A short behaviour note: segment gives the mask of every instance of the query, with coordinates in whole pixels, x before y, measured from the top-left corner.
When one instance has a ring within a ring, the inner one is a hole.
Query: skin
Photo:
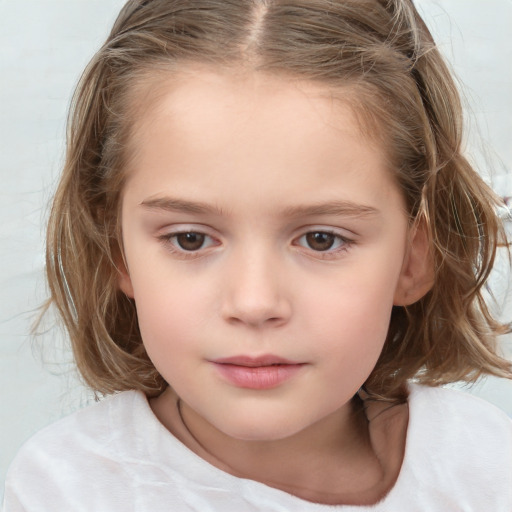
[[[397,479],[403,455],[407,421],[407,407],[397,407],[380,415],[371,425],[352,399],[375,365],[384,344],[393,305],[414,302],[427,290],[416,263],[424,257],[423,238],[410,230],[401,193],[386,166],[387,152],[362,134],[348,103],[333,99],[321,86],[261,74],[231,71],[219,74],[199,67],[161,84],[157,98],[137,120],[131,142],[134,152],[123,193],[122,226],[125,263],[119,280],[121,289],[135,300],[143,341],[153,363],[171,387],[150,403],[159,420],[191,449],[216,466],[235,475],[257,480],[315,502],[356,504],[373,503],[381,499]],[[270,354],[301,364],[294,376],[272,389],[246,389],[224,379],[213,360],[242,355],[257,357]],[[177,396],[180,400],[185,428],[176,410]]]

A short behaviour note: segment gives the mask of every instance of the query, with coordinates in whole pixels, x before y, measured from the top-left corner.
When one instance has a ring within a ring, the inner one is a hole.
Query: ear
[[[118,267],[119,276],[118,277],[118,282],[119,288],[124,294],[130,298],[134,299],[134,294],[131,279],[126,269],[121,269]]]
[[[130,298],[134,299],[134,294],[132,282],[129,273],[124,255],[121,249],[117,249],[115,253],[116,268],[118,273],[118,284],[119,288],[124,294]]]
[[[432,255],[430,248],[429,238],[425,221],[421,220],[420,222],[412,227],[409,233],[408,248],[404,260],[394,296],[394,305],[401,306],[411,305],[421,299],[432,287],[434,283],[434,265]]]

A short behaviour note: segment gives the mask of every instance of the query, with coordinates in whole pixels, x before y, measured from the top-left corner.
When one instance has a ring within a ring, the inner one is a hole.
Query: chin
[[[278,441],[292,436],[305,429],[308,425],[292,423],[287,418],[275,418],[269,419],[261,415],[256,418],[252,417],[236,418],[231,417],[229,423],[225,425],[218,425],[217,428],[230,437],[241,441],[264,442]]]

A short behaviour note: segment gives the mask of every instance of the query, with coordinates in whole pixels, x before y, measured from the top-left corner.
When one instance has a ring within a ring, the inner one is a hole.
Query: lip
[[[293,361],[272,355],[267,355],[256,357],[242,355],[226,358],[218,359],[211,361],[221,376],[236,387],[261,390],[266,389],[271,389],[279,386],[293,377],[302,369],[305,364]]]

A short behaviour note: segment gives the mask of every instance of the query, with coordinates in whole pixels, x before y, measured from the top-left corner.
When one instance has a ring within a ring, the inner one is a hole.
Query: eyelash
[[[355,242],[353,240],[341,235],[334,231],[326,229],[314,229],[304,233],[298,237],[294,238],[293,245],[301,247],[310,251],[316,258],[327,259],[335,258],[341,253],[348,251]],[[201,231],[195,230],[185,230],[157,236],[160,241],[173,253],[184,259],[198,258],[203,254],[202,251],[220,244],[220,242],[216,243],[214,238]],[[329,247],[324,250],[317,250],[300,244],[300,240],[306,240],[305,244],[310,245],[306,238],[311,235],[325,235],[333,237],[333,244],[336,247]],[[206,248],[203,243],[196,249],[186,249],[181,246],[178,241],[178,237],[184,235],[197,235],[204,238],[204,240],[210,240]]]

